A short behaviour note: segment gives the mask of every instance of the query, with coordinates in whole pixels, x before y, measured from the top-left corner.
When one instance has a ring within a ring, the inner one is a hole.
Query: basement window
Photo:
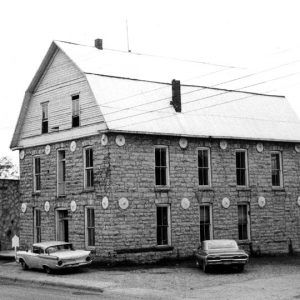
[[[80,125],[80,117],[79,100],[79,95],[73,95],[72,98],[72,127],[79,127]]]
[[[48,102],[46,102],[41,104],[42,108],[42,134],[47,133],[48,133]]]

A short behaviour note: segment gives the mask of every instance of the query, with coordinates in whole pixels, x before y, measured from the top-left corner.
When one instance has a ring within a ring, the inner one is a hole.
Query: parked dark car
[[[206,240],[201,243],[197,250],[195,254],[196,258],[196,265],[201,266],[204,272],[207,272],[210,267],[219,265],[230,266],[235,266],[239,271],[243,271],[245,265],[248,261],[249,257],[247,253],[243,250],[239,249],[238,245],[237,245],[236,241],[232,240],[225,240],[219,239],[221,240]]]

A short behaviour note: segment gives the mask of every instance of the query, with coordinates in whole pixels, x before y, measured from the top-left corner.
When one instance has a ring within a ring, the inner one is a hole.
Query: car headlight
[[[86,259],[87,262],[91,261],[91,257],[89,256],[87,256]]]
[[[57,264],[59,265],[57,266],[61,266],[63,263],[62,259],[61,261],[60,259]]]

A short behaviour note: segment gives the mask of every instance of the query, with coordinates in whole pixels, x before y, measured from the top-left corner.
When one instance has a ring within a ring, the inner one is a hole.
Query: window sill
[[[92,188],[87,188],[81,191],[81,195],[83,193],[90,193],[95,192],[95,188],[94,187]]]
[[[247,239],[248,240],[238,240],[237,243],[239,245],[250,245],[252,243],[251,240]]]
[[[239,191],[251,191],[251,188],[247,186],[236,186],[236,190]]]
[[[116,253],[119,254],[135,253],[150,252],[156,252],[167,251],[171,251],[175,248],[172,246],[166,245],[162,245],[160,246],[147,247],[137,248],[127,248],[116,250]]]
[[[198,186],[198,190],[201,191],[213,191],[214,189],[210,186]]]
[[[272,186],[272,191],[276,191],[274,192],[279,191],[280,191],[284,192],[285,190],[285,188],[283,187],[278,187]]]
[[[155,192],[168,192],[170,190],[170,186],[155,186],[154,189]]]
[[[64,195],[57,195],[57,198],[66,198],[66,197],[65,193]]]

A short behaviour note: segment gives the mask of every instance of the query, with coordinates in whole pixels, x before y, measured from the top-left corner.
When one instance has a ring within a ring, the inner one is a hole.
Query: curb
[[[17,283],[15,282],[24,283],[29,283],[38,285],[43,286],[62,287],[81,290],[91,291],[103,293],[105,289],[98,287],[83,285],[73,284],[61,282],[57,282],[45,281],[34,280],[24,279],[16,277],[8,277],[0,275],[0,280],[8,282]]]

